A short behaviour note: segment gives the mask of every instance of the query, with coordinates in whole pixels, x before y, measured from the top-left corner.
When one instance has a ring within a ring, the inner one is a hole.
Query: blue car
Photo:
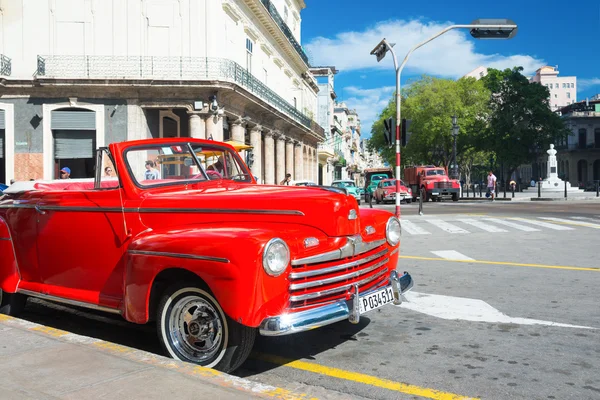
[[[4,184],[0,183],[0,195],[6,188],[7,190],[8,186]]]

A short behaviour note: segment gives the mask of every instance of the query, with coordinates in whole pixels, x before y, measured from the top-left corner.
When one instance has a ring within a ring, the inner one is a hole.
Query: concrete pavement
[[[0,396],[3,400],[18,399],[84,399],[103,398],[132,399],[163,399],[175,396],[179,398],[228,399],[268,398],[273,399],[317,399],[310,395],[254,382],[222,373],[215,370],[177,361],[139,350],[93,338],[82,336],[0,314]],[[336,399],[337,394],[322,394],[321,398]]]

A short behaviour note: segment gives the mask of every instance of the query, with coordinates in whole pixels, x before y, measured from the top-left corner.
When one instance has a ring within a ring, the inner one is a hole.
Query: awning
[[[238,152],[243,150],[252,149],[253,147],[244,143],[237,141],[233,140],[230,140],[223,142],[230,145]]]

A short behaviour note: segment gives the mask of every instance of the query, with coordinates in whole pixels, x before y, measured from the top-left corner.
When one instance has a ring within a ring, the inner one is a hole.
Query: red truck
[[[421,188],[424,192],[424,196],[423,200],[441,201],[442,196],[451,196],[453,201],[458,201],[460,194],[460,184],[458,180],[450,179],[447,174],[444,168],[438,167],[431,165],[415,166],[404,168],[404,182],[412,189],[413,199],[415,202]]]

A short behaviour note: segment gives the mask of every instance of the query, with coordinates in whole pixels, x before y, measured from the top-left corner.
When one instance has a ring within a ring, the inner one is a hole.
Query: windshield
[[[249,172],[232,151],[215,145],[204,145],[180,142],[173,145],[151,145],[133,148],[127,151],[125,158],[130,172],[134,181],[140,186],[145,187],[194,181],[202,181],[222,179],[228,179],[245,182],[252,182],[252,178]]]
[[[395,181],[385,181],[384,183],[383,181],[383,186],[386,187],[396,186],[395,185]]]
[[[374,175],[373,177],[372,175],[371,181],[379,181],[384,179],[388,179],[389,178],[385,175]]]
[[[442,175],[446,175],[444,170],[442,169],[437,169],[433,170],[428,170],[426,173],[427,176]]]
[[[355,183],[352,181],[346,181],[342,182],[337,182],[333,184],[334,185],[332,186],[345,188],[350,187],[356,187]]]

